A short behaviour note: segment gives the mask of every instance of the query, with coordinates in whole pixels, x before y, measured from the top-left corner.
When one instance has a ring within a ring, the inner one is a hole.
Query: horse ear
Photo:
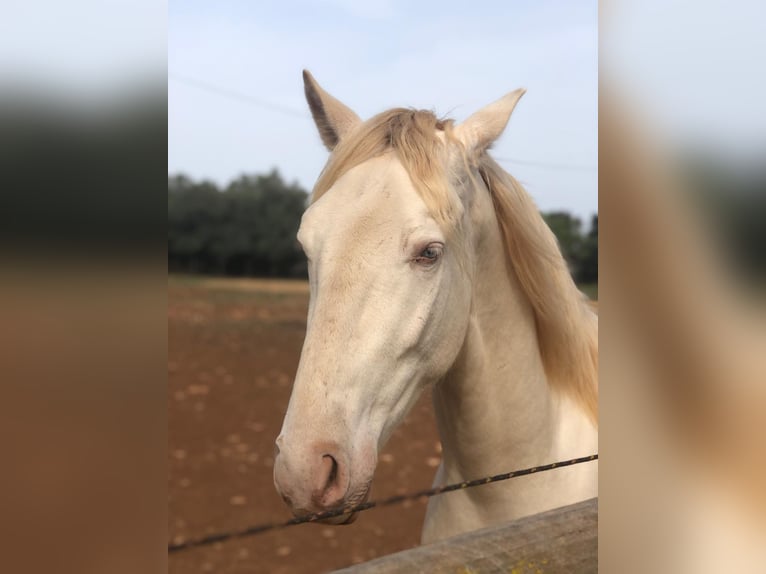
[[[303,75],[305,94],[314,120],[323,142],[331,152],[343,137],[361,123],[361,119],[348,107],[322,89],[308,70],[303,70]]]
[[[455,135],[469,153],[480,153],[486,150],[503,132],[517,103],[527,90],[519,88],[476,112],[461,124],[455,127]]]

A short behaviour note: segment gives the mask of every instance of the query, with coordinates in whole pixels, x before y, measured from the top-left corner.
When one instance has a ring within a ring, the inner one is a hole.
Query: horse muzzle
[[[371,478],[374,471],[376,457],[372,455],[372,460],[366,462],[367,457],[355,460],[352,467],[351,457],[336,442],[326,441],[317,441],[307,444],[297,443],[298,448],[292,448],[279,438],[274,467],[274,481],[277,491],[296,516],[302,516],[340,508],[350,508],[367,500]],[[322,520],[327,523],[336,524],[353,522],[354,515],[346,514]]]

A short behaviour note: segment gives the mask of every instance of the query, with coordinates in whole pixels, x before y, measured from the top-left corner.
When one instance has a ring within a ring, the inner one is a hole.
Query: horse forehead
[[[316,202],[306,211],[301,226],[300,234],[302,238],[320,237],[327,239],[351,234],[358,238],[390,232],[392,228],[405,227],[428,215],[426,207],[413,185],[406,170],[395,157],[385,156],[371,160],[348,171]]]

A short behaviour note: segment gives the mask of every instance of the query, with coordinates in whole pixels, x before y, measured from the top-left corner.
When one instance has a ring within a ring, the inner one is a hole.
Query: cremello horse
[[[423,391],[432,389],[443,453],[435,484],[451,483],[597,452],[597,319],[571,278],[556,241],[527,193],[486,152],[503,131],[524,90],[517,90],[481,110],[458,126],[429,112],[395,108],[363,122],[353,111],[323,90],[308,72],[304,72],[305,94],[323,142],[333,152],[313,191],[312,203],[303,216],[298,237],[308,259],[311,296],[306,337],[289,405],[277,443],[274,477],[277,489],[296,516],[366,500],[380,449]],[[427,542],[593,497],[597,495],[597,465],[588,463],[431,498],[422,537]]]

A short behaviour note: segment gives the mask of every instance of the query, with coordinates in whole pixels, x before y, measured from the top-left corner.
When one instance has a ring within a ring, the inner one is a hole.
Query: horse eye
[[[416,262],[422,265],[426,266],[434,264],[438,260],[442,253],[442,245],[437,243],[432,243],[425,247],[415,259]]]

